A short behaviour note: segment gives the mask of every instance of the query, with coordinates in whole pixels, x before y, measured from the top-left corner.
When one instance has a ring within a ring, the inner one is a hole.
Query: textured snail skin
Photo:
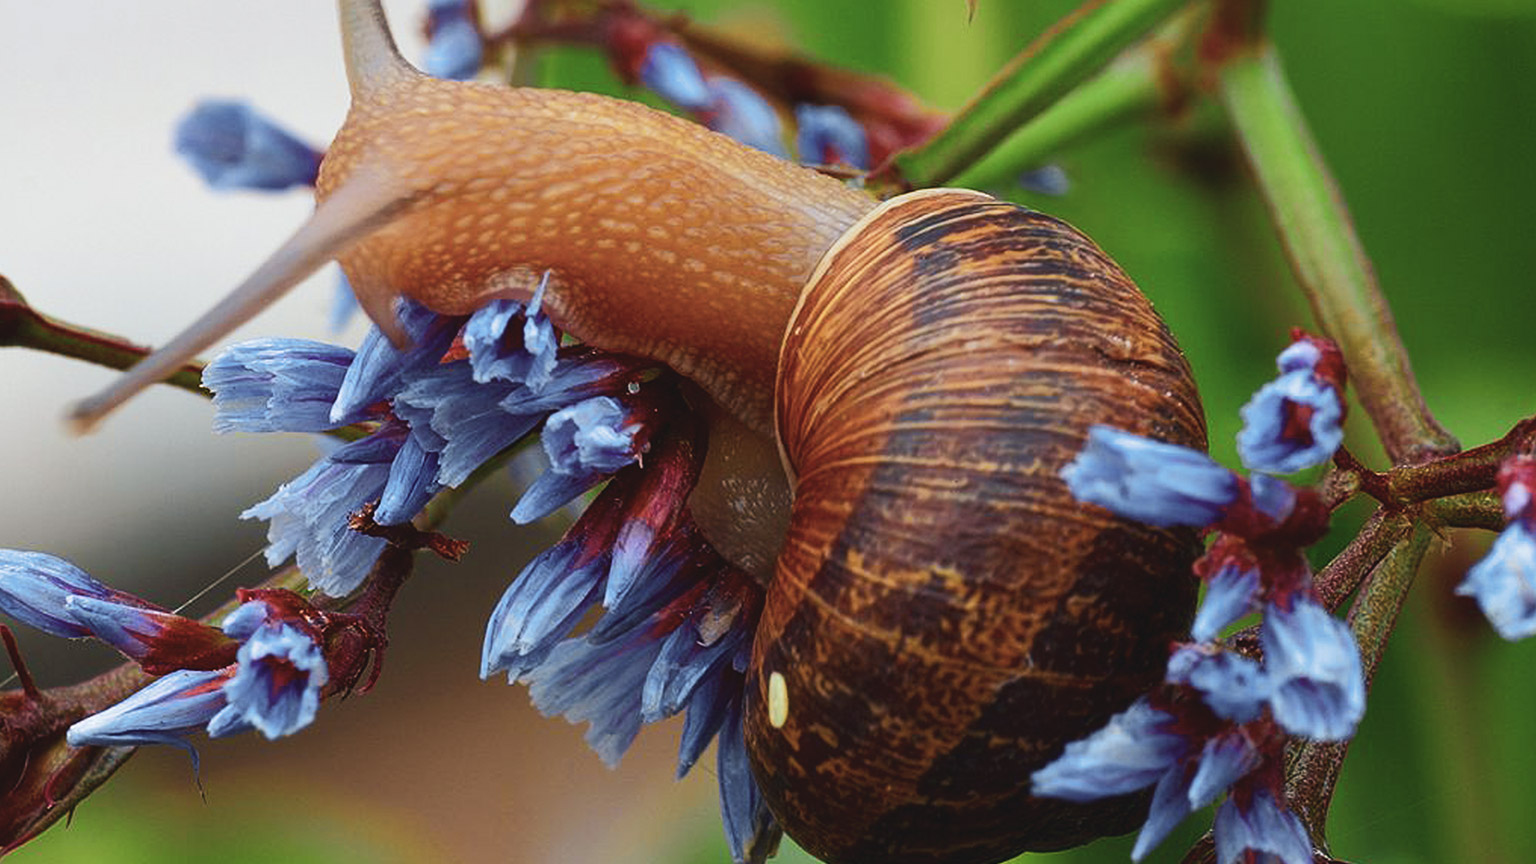
[[[796,480],[793,516],[754,644],[747,691],[747,739],[756,774],[772,809],[798,843],[829,862],[992,862],[1028,849],[1053,850],[1130,829],[1145,816],[1145,799],[1133,795],[1085,806],[1029,797],[1029,775],[1125,706],[1160,676],[1168,642],[1185,634],[1195,589],[1188,570],[1197,548],[1192,532],[1154,530],[1075,503],[1059,476],[1093,423],[1109,423],[1181,445],[1205,447],[1203,415],[1187,365],[1171,337],[1136,287],[1089,239],[1059,220],[971,192],[941,190],[894,199],[854,229],[828,254],[799,303],[784,342],[776,397],[781,445]],[[768,681],[783,677],[783,725],[770,723]]]
[[[589,95],[430,80],[399,59],[376,0],[340,0],[353,109],[322,164],[315,215],[221,305],[74,416],[81,427],[170,372],[332,257],[341,261],[365,308],[383,330],[400,337],[389,303],[404,294],[441,313],[464,313],[493,297],[527,297],[538,274],[553,272],[546,306],[559,325],[587,343],[665,361],[699,386],[713,441],[704,473],[715,488],[694,493],[695,517],[713,543],[760,561],[781,544],[778,527],[738,543],[732,525],[781,526],[775,503],[739,505],[742,495],[778,501],[777,445],[795,477],[792,521],[775,565],[747,684],[747,736],[755,774],[776,816],[795,840],[831,862],[995,861],[1023,848],[1054,849],[1130,829],[1146,810],[1141,797],[1080,806],[1030,798],[1029,774],[1129,702],[1159,675],[1168,641],[1184,635],[1193,604],[1194,535],[1128,523],[1072,501],[1058,475],[1096,421],[1203,449],[1203,419],[1189,371],[1172,339],[1130,280],[1086,238],[1062,222],[972,192],[913,193],[882,206],[841,184],[645,107]],[[775,674],[785,687],[770,719],[766,695]]]

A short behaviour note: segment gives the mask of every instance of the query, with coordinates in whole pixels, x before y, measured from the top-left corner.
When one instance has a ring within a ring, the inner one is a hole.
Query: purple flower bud
[[[1260,575],[1258,569],[1246,569],[1231,563],[1221,568],[1210,580],[1191,629],[1191,638],[1198,642],[1208,642],[1216,638],[1224,628],[1245,616],[1259,609]]]
[[[316,432],[336,427],[329,414],[354,355],[350,350],[320,342],[300,339],[261,339],[239,343],[226,348],[205,367],[201,380],[204,388],[214,393],[215,417],[213,427],[216,432]]]
[[[232,666],[222,670],[208,671],[178,670],[157,679],[116,705],[73,724],[67,732],[66,739],[71,746],[133,746],[147,744],[169,744],[187,749],[196,763],[196,752],[184,738],[203,727],[225,706],[224,684],[236,671]]]
[[[1366,707],[1362,668],[1358,647],[1348,627],[1313,600],[1298,595],[1289,611],[1270,603],[1266,608],[1261,632],[1265,669],[1271,681],[1271,708],[1276,721],[1289,733],[1321,740],[1342,740],[1351,736]]]
[[[1237,498],[1239,487],[1236,476],[1198,451],[1141,437],[1102,425],[1091,426],[1087,442],[1075,460],[1060,473],[1078,500],[1103,506],[1117,514],[1160,527],[1179,525],[1206,526],[1219,520],[1228,505]]]
[[[802,163],[825,165],[845,164],[862,170],[870,167],[867,138],[863,128],[843,107],[834,105],[821,106],[802,104],[795,107],[797,127],[796,147]]]
[[[714,77],[707,81],[711,96],[711,107],[706,117],[708,127],[743,143],[782,158],[788,158],[777,113],[771,105],[749,86],[730,78]]]
[[[648,88],[673,105],[688,111],[701,111],[709,108],[712,102],[711,93],[698,67],[686,50],[676,43],[662,41],[650,44],[639,71],[640,80]]]
[[[21,550],[0,550],[0,610],[21,622],[50,634],[67,638],[80,638],[92,635],[91,629],[76,619],[66,602],[77,596],[131,603],[132,598],[99,582],[64,559],[43,553]]]
[[[1083,802],[1130,792],[1155,783],[1188,752],[1191,745],[1184,736],[1168,729],[1174,718],[1152,707],[1142,698],[1125,711],[1112,717],[1104,727],[1085,738],[1068,744],[1061,756],[1032,775],[1033,793],[1038,796]]]
[[[1239,454],[1245,466],[1251,470],[1277,474],[1288,474],[1327,462],[1343,442],[1341,395],[1332,382],[1317,372],[1323,351],[1313,342],[1303,339],[1292,343],[1277,359],[1282,376],[1263,386],[1240,411],[1244,426],[1237,438]]]
[[[207,669],[226,666],[232,659],[233,643],[219,630],[170,612],[145,607],[141,601],[124,602],[85,596],[71,596],[64,602],[69,613],[95,636],[110,645],[154,674],[183,669]]]
[[[321,650],[312,637],[286,624],[260,626],[245,642],[238,653],[238,672],[222,687],[227,705],[208,722],[210,736],[219,737],[254,727],[269,739],[287,736],[309,725],[317,713],[321,689],[329,679],[327,665]]]
[[[1475,598],[1487,618],[1502,637],[1512,641],[1525,638],[1536,632],[1536,538],[1522,521],[1513,521],[1498,536],[1488,554],[1469,569],[1464,580],[1456,589],[1457,594]],[[1505,497],[1506,509],[1523,510],[1526,505],[1517,498],[1515,508],[1509,508],[1511,493],[1523,486],[1511,486]]]
[[[429,28],[431,34],[422,70],[431,76],[452,80],[470,80],[479,72],[483,59],[483,43],[467,3],[462,0],[435,0],[429,6]]]
[[[1311,844],[1304,827],[1297,817],[1279,805],[1267,790],[1259,790],[1240,804],[1239,796],[1229,797],[1217,812],[1214,828],[1217,864],[1310,864],[1313,860]]]
[[[199,104],[179,122],[175,135],[175,150],[190,162],[209,185],[217,189],[245,189],[278,190],[314,184],[322,154],[277,126],[242,102],[210,100]]]
[[[1270,693],[1269,681],[1258,663],[1231,652],[1200,645],[1183,645],[1173,652],[1167,667],[1166,679],[1169,683],[1187,685],[1199,691],[1207,705],[1220,717],[1242,723],[1255,719],[1261,712]]]

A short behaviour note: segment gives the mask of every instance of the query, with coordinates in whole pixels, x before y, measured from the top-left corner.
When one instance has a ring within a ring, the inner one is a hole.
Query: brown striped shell
[[[1154,529],[1075,502],[1058,475],[1097,422],[1204,450],[1204,417],[1187,363],[1161,321],[1129,278],[1091,240],[1059,220],[970,191],[936,190],[902,196],[873,211],[827,253],[802,295],[781,350],[775,401],[780,443],[795,484],[793,519],[768,594],[748,680],[746,733],[753,769],[773,812],[796,842],[828,862],[995,862],[1021,851],[1058,849],[1132,829],[1145,813],[1144,795],[1080,805],[1031,797],[1029,775],[1129,703],[1161,676],[1169,642],[1186,634],[1196,590],[1188,568],[1199,546],[1192,531]]]

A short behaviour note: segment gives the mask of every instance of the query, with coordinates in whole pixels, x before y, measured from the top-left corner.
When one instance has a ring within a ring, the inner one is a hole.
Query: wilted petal
[[[1170,683],[1188,685],[1201,692],[1203,701],[1219,716],[1242,724],[1259,716],[1270,693],[1270,681],[1258,663],[1232,652],[1201,645],[1185,645],[1178,648],[1170,658],[1165,679]]]
[[[1230,564],[1223,567],[1210,580],[1191,629],[1191,638],[1197,642],[1208,642],[1217,637],[1223,629],[1259,608],[1260,575],[1258,570]]]
[[[1290,611],[1273,604],[1267,606],[1261,631],[1265,669],[1272,685],[1271,706],[1276,721],[1290,733],[1321,740],[1341,740],[1351,736],[1365,709],[1364,685],[1359,650],[1348,627],[1311,599],[1297,597]]]
[[[1217,812],[1214,828],[1217,864],[1310,864],[1313,860],[1311,844],[1304,827],[1296,816],[1278,805],[1268,791],[1259,790],[1248,799],[1246,808],[1240,807],[1236,796],[1230,797]]]
[[[586,722],[590,724],[585,740],[607,765],[616,765],[637,734],[642,723],[640,704],[642,686],[648,671],[661,649],[661,638],[637,627],[626,639],[598,644],[586,636],[567,640],[555,646],[544,663],[526,675],[533,704],[546,716],[561,715],[573,723]]]
[[[1191,747],[1186,738],[1168,728],[1173,721],[1172,716],[1151,707],[1144,698],[1110,719],[1106,726],[1085,738],[1068,744],[1061,756],[1032,775],[1034,795],[1084,802],[1131,792],[1157,782]]]
[[[1092,426],[1083,451],[1060,473],[1077,499],[1102,506],[1122,516],[1160,527],[1177,525],[1204,526],[1217,522],[1240,490],[1236,476],[1198,451],[1141,437],[1102,425]]]
[[[1496,539],[1488,554],[1469,569],[1464,580],[1456,589],[1456,594],[1474,597],[1490,622],[1502,637],[1511,641],[1525,638],[1536,632],[1536,538],[1523,522],[1517,521],[1509,524]]]
[[[320,648],[311,636],[285,624],[259,627],[239,650],[238,671],[223,687],[227,705],[209,724],[209,734],[218,737],[252,725],[269,739],[287,736],[312,723],[318,708],[321,689],[328,680],[327,665]]]
[[[314,184],[322,154],[279,127],[244,103],[232,101],[209,100],[199,104],[178,123],[175,136],[175,148],[201,175],[210,186],[220,189],[244,188],[271,190]]]

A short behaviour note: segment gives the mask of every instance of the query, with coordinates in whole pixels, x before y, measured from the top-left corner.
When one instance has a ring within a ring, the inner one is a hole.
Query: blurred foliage
[[[1271,4],[1270,25],[1298,97],[1341,186],[1388,296],[1427,400],[1445,425],[1469,447],[1494,438],[1532,410],[1535,317],[1529,262],[1536,174],[1525,161],[1536,142],[1529,116],[1536,103],[1536,5],[1528,0],[1288,0]],[[1376,864],[1465,860],[1536,861],[1535,754],[1526,734],[1536,710],[1536,646],[1502,644],[1449,593],[1488,538],[1459,536],[1443,560],[1432,555],[1381,672],[1337,797],[1329,832],[1339,858]],[[1155,127],[1126,129],[1058,157],[1072,181],[1070,194],[1056,199],[992,189],[1070,220],[1102,244],[1151,296],[1188,353],[1206,400],[1213,455],[1233,465],[1237,410],[1271,371],[1291,325],[1311,320],[1219,113],[1199,102],[1186,116]],[[1030,37],[1076,5],[1068,0],[983,0],[971,24],[960,0],[883,0],[878,4],[820,0],[693,0],[678,6],[700,20],[758,38],[797,46],[811,56],[890,76],[939,108],[953,110]],[[167,832],[144,821],[143,802],[115,800],[110,787],[93,814],[92,831],[53,830],[15,860],[163,861]],[[230,832],[219,860],[379,861],[381,851],[316,837],[306,851],[277,837],[207,820],[187,833]],[[541,82],[633,96],[589,50],[551,49],[541,55]],[[1061,862],[1127,862],[1129,837],[1030,860]],[[1210,822],[1192,818],[1148,860],[1174,863]],[[1357,409],[1349,445],[1376,467],[1384,466]],[[697,864],[729,860],[717,830],[698,837]],[[1351,507],[1322,551],[1338,549],[1369,508]],[[172,831],[177,848],[192,849],[199,839]],[[811,860],[787,848],[781,862]]]

